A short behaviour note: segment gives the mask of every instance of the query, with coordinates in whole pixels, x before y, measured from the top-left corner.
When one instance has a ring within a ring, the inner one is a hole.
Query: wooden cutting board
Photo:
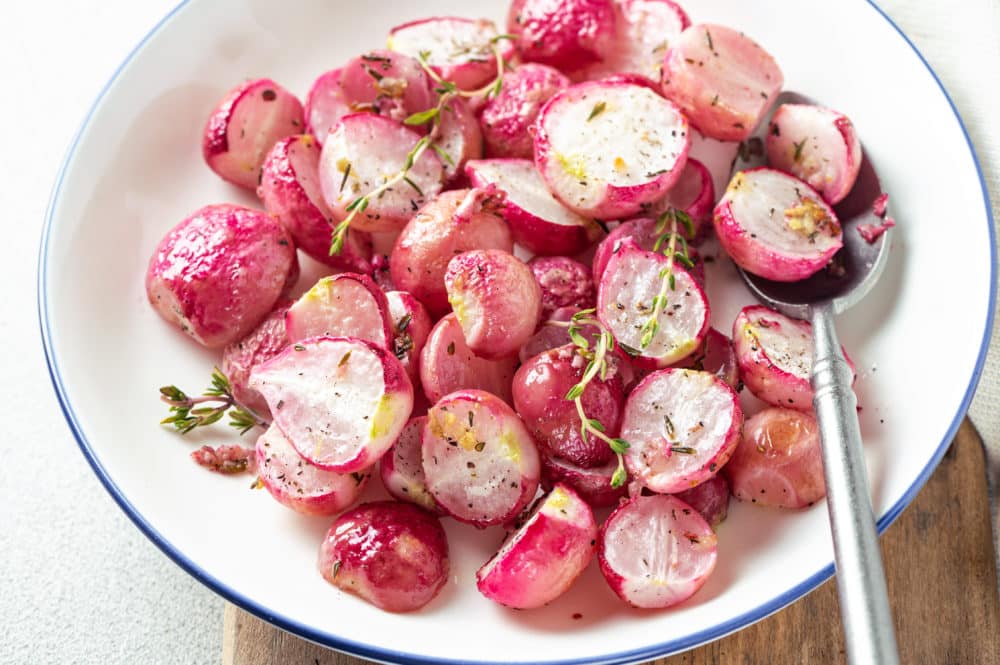
[[[902,662],[915,665],[1000,665],[1000,611],[980,440],[972,425],[967,420],[931,480],[881,540]],[[846,662],[835,587],[833,579],[797,603],[748,628],[710,644],[679,655],[654,661],[656,665],[691,665],[824,664]],[[319,647],[278,629],[231,605],[225,607],[223,665],[362,665],[369,662]]]

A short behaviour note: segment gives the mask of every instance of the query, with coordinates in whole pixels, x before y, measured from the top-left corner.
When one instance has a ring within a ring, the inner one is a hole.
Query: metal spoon
[[[883,220],[874,214],[873,205],[882,192],[877,173],[865,155],[857,181],[848,197],[834,208],[843,228],[844,246],[828,268],[801,282],[778,283],[738,270],[749,289],[762,303],[788,316],[812,321],[814,348],[811,382],[814,392],[813,404],[820,429],[828,509],[834,545],[839,600],[849,662],[855,665],[898,665],[899,659],[869,489],[857,412],[857,400],[851,386],[852,373],[842,353],[833,318],[856,304],[872,289],[888,260],[893,231],[887,231],[872,244],[863,239],[857,229],[860,223],[880,224]],[[764,165],[761,136],[743,145],[732,172]],[[778,97],[774,109],[783,103],[814,103],[802,96],[787,92]],[[759,133],[766,133],[769,123],[765,120]]]

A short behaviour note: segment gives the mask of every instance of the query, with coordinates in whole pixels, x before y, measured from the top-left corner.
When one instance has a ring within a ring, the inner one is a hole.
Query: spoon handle
[[[811,381],[814,391],[813,403],[821,436],[828,509],[834,545],[839,600],[849,662],[853,665],[898,665],[899,659],[868,483],[857,412],[857,399],[851,386],[852,374],[841,350],[834,325],[832,305],[823,304],[812,307],[812,321],[815,350]]]

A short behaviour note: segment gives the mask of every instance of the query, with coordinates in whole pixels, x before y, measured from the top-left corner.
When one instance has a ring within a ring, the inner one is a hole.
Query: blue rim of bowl
[[[134,523],[155,545],[184,570],[219,595],[271,624],[316,643],[371,660],[394,663],[444,664],[473,663],[477,665],[499,665],[500,661],[435,658],[360,643],[316,629],[285,617],[271,613],[267,608],[226,586],[203,570],[170,543],[136,510],[110,477],[97,457],[79,423],[56,365],[49,321],[46,285],[48,240],[65,175],[79,142],[99,104],[124,69],[152,37],[192,0],[184,0],[157,23],[120,64],[92,104],[66,152],[49,200],[39,251],[38,288],[39,323],[49,374],[65,418],[84,455],[105,488]],[[907,491],[877,522],[878,532],[882,533],[912,501],[936,468],[956,433],[970,404],[981,376],[993,327],[997,292],[997,254],[993,215],[984,175],[974,146],[959,112],[940,79],[911,40],[873,0],[865,0],[877,13],[892,26],[922,62],[947,100],[961,128],[978,174],[989,226],[991,265],[991,283],[987,321],[975,368],[960,407],[943,439],[931,459]],[[739,630],[776,612],[813,590],[834,574],[833,563],[764,604],[739,616],[683,638],[630,651],[566,660],[544,661],[549,665],[607,665],[638,662],[681,652],[712,641]]]

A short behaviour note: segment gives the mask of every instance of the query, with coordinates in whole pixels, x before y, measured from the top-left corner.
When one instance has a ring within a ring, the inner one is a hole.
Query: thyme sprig
[[[241,435],[256,427],[267,427],[268,423],[260,419],[250,411],[238,405],[232,391],[230,382],[223,372],[216,367],[211,374],[211,385],[200,396],[190,397],[174,385],[160,387],[160,400],[169,405],[171,415],[159,422],[163,425],[171,425],[182,434],[186,434],[198,427],[209,426],[219,421],[228,413],[230,426],[238,430]]]
[[[688,238],[694,238],[694,228],[692,220],[688,214],[676,208],[671,207],[658,218],[656,228],[657,239],[653,247],[653,252],[662,252],[668,261],[660,272],[661,288],[651,303],[649,319],[643,324],[641,331],[640,348],[645,350],[651,343],[660,329],[659,314],[667,310],[668,300],[668,292],[676,289],[674,270],[675,263],[679,263],[689,269],[695,267],[689,256]],[[683,226],[683,234],[679,231]]]

